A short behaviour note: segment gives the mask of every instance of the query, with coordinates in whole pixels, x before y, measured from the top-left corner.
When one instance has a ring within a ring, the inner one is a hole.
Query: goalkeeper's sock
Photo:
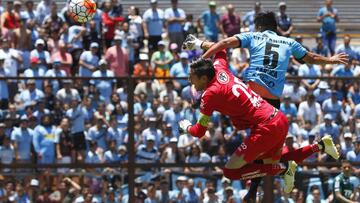
[[[229,169],[225,167],[223,170],[224,176],[232,180],[246,180],[259,177],[270,176],[278,175],[286,170],[286,166],[285,165],[281,163],[276,163],[278,164],[249,164],[241,168],[233,169]]]
[[[310,156],[314,153],[316,153],[320,151],[318,144],[312,144],[306,146],[284,154],[282,154],[281,159],[282,162],[286,162],[292,160],[293,160],[297,163],[301,163],[304,160]]]

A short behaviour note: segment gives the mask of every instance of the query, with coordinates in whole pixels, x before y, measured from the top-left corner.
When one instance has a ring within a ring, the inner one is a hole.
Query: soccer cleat
[[[296,165],[295,161],[289,161],[288,164],[288,168],[284,175],[283,174],[284,184],[285,182],[284,192],[289,193],[291,192],[294,186],[295,179],[295,175],[297,164]]]
[[[331,136],[327,135],[323,137],[322,138],[321,140],[323,143],[324,148],[323,151],[335,159],[339,159],[339,155],[340,156],[338,151],[334,144],[334,143]]]

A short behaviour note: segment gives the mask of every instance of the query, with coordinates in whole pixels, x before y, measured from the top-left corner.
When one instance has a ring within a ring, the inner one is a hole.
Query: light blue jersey
[[[275,96],[280,97],[284,88],[285,76],[288,66],[289,60],[291,55],[298,59],[303,58],[307,53],[306,49],[294,40],[292,39],[279,36],[274,32],[268,30],[263,32],[251,32],[235,35],[239,40],[242,48],[248,48],[250,55],[250,66],[244,71],[243,76],[245,81],[252,81],[266,88],[269,92]]]

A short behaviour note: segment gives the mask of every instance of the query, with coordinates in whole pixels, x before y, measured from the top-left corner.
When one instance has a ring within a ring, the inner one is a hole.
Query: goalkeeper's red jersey
[[[237,129],[241,129],[252,128],[261,123],[267,121],[274,112],[274,107],[265,101],[238,78],[231,73],[228,68],[225,51],[221,51],[215,55],[213,64],[215,69],[216,74],[212,81],[208,85],[203,94],[201,99],[200,112],[207,116],[211,116],[212,112],[217,111],[230,117],[233,124]]]

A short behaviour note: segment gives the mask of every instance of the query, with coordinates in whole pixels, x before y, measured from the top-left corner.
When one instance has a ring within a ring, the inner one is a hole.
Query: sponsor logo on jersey
[[[223,84],[227,84],[229,81],[229,77],[227,73],[223,71],[220,71],[217,76],[217,79],[219,83]]]

